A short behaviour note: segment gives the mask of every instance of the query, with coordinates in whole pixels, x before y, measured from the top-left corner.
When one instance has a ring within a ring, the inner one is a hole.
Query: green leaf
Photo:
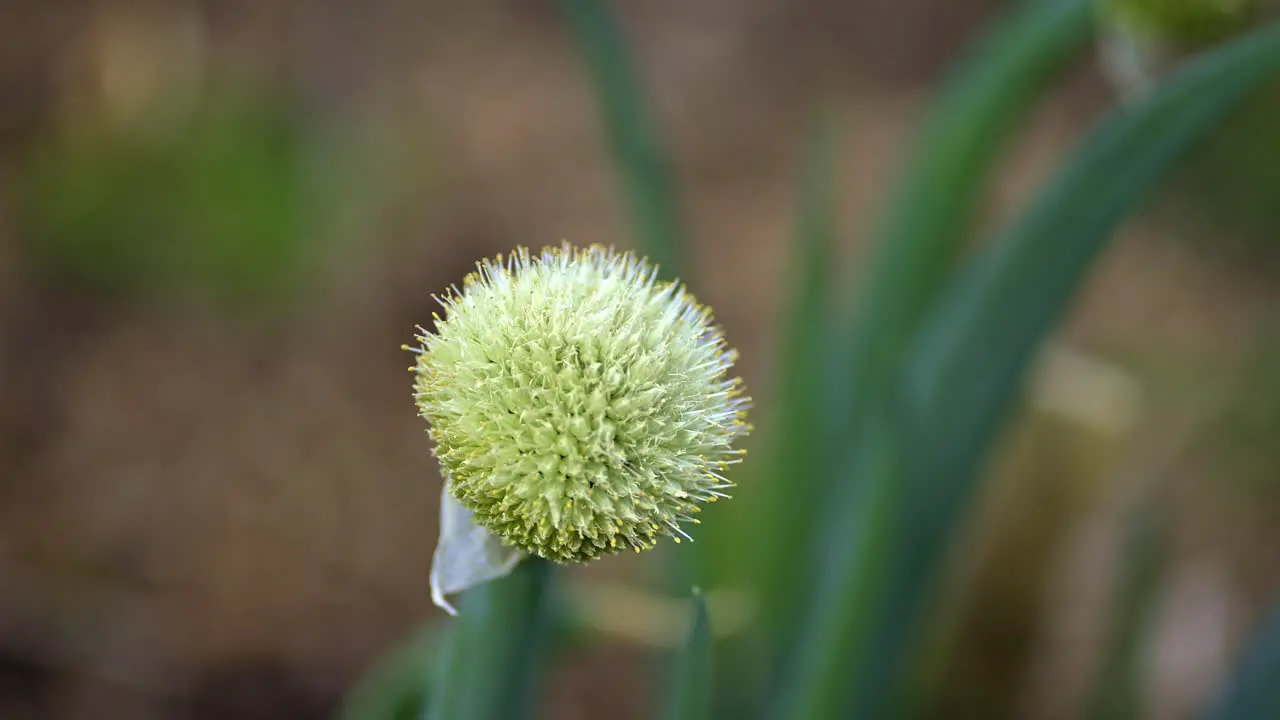
[[[870,629],[871,594],[886,570],[881,556],[891,551],[891,517],[900,502],[903,448],[895,437],[888,403],[911,341],[951,272],[969,234],[986,181],[1012,131],[1050,79],[1084,46],[1090,25],[1087,3],[1075,2],[1030,5],[995,27],[961,66],[929,113],[906,176],[884,224],[851,341],[827,353],[824,428],[809,428],[821,444],[802,470],[777,479],[810,500],[808,531],[778,542],[782,546],[807,548],[809,561],[793,558],[793,566],[810,571],[807,603],[797,615],[794,646],[784,651],[774,716],[782,719],[840,716],[849,659]]]
[[[758,555],[751,560],[764,606],[764,620],[775,633],[781,630],[784,616],[793,609],[802,590],[803,564],[796,563],[790,539],[804,536],[819,498],[820,484],[811,480],[820,470],[822,408],[826,400],[824,353],[831,325],[832,275],[836,229],[836,122],[833,113],[825,113],[814,123],[802,165],[795,232],[790,304],[782,324],[777,388],[767,472],[758,494],[746,499],[754,511],[751,521],[758,527]]]
[[[1224,46],[1189,64],[1143,100],[1113,113],[1092,132],[1019,220],[960,275],[923,331],[906,372],[903,404],[910,421],[909,435],[914,447],[910,491],[894,567],[878,607],[876,641],[866,644],[854,669],[859,716],[895,716],[911,681],[911,661],[921,650],[926,612],[957,525],[975,491],[979,471],[1037,348],[1061,318],[1084,276],[1120,221],[1221,118],[1267,77],[1280,71],[1280,27],[1268,27]]]
[[[1069,0],[1065,2],[1031,2],[997,24],[974,47],[926,115],[926,122],[913,142],[913,156],[877,238],[877,250],[866,273],[865,297],[860,298],[857,323],[849,345],[838,354],[830,397],[836,403],[829,431],[834,447],[842,448],[860,420],[868,420],[872,397],[879,389],[893,386],[900,367],[926,315],[953,272],[969,236],[992,170],[1021,120],[1052,79],[1082,50],[1090,36],[1091,14],[1088,2]],[[831,476],[832,483],[845,483],[844,476]]]
[[[550,639],[555,623],[550,593],[553,570],[552,564],[538,557],[522,561],[510,575],[466,592],[454,623],[446,659],[440,664],[424,719],[429,720],[514,720],[534,716],[538,703],[536,688],[544,661],[543,652]]]
[[[1249,720],[1280,717],[1280,686],[1276,681],[1280,674],[1280,601],[1276,601],[1267,617],[1256,635],[1242,654],[1219,696],[1205,715],[1212,720]]]
[[[700,720],[709,717],[711,705],[712,671],[712,651],[709,616],[705,594],[696,587],[693,594],[693,615],[687,640],[673,666],[672,685],[668,700],[666,716],[670,720]]]
[[[630,209],[637,246],[641,253],[660,266],[666,278],[676,277],[687,271],[679,219],[669,167],[630,59],[626,40],[604,3],[599,0],[559,0],[559,6],[568,23],[590,73],[605,128]]]
[[[797,643],[797,656],[784,667],[781,690],[769,716],[777,720],[845,717],[844,708],[849,678],[850,657],[858,646],[855,640],[869,636],[874,615],[874,590],[884,576],[888,562],[892,560],[893,524],[903,493],[904,450],[897,438],[899,423],[885,422],[872,425],[869,432],[860,436],[857,449],[860,495],[845,516],[843,526],[851,535],[842,542],[821,547],[822,559],[833,571],[817,579]]]

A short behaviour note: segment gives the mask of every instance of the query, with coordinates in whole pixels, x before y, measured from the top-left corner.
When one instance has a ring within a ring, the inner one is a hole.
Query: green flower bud
[[[509,258],[486,261],[441,300],[447,317],[436,317],[435,333],[420,329],[414,388],[420,415],[425,418],[452,495],[484,527],[510,547],[559,562],[583,562],[629,548],[648,549],[663,535],[688,538],[680,526],[730,486],[722,472],[743,453],[731,444],[748,431],[740,379],[725,377],[736,357],[710,316],[680,285],[656,282],[656,270],[629,254],[598,247],[582,250],[565,245],[534,257],[522,248]]]
[[[1195,46],[1223,39],[1243,28],[1257,11],[1256,0],[1101,0],[1104,11],[1114,22],[1132,32],[1152,39],[1170,42],[1175,44]]]
[[[1163,75],[1190,55],[1244,32],[1280,9],[1279,0],[1096,0],[1099,4],[1100,49],[1103,72],[1127,98],[1134,99],[1147,93]]]

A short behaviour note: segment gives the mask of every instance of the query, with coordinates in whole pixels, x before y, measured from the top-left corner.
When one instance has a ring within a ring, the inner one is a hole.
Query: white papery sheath
[[[445,481],[442,492],[439,541],[434,553],[430,575],[432,601],[451,615],[458,615],[456,610],[445,597],[509,574],[526,554],[507,546],[488,530],[474,522],[471,512],[459,503],[449,492],[449,480]]]

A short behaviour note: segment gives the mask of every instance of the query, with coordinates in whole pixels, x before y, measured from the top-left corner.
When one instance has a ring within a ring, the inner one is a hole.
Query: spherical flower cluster
[[[513,548],[559,562],[583,562],[626,549],[647,550],[663,535],[688,537],[680,526],[730,486],[722,473],[743,453],[731,444],[748,431],[740,379],[726,377],[736,357],[710,316],[680,285],[657,282],[657,271],[632,255],[596,246],[583,251],[566,245],[532,256],[522,248],[509,258],[487,261],[442,299],[446,317],[436,317],[434,334],[420,328],[415,375],[415,402],[426,421],[451,492],[480,524]]]

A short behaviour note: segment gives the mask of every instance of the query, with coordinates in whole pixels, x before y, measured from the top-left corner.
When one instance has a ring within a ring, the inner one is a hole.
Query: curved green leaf
[[[1190,63],[1142,101],[1117,111],[1097,126],[1019,220],[959,276],[928,323],[907,367],[903,399],[911,441],[917,448],[909,475],[911,499],[905,506],[894,571],[878,604],[876,640],[865,647],[855,668],[859,716],[893,716],[910,684],[911,658],[920,652],[925,612],[949,544],[975,490],[979,470],[1039,345],[1058,323],[1086,273],[1122,219],[1224,115],[1266,79],[1280,71],[1280,27],[1266,27]]]
[[[820,445],[803,469],[781,480],[805,497],[827,499],[809,505],[809,531],[784,544],[807,549],[812,562],[808,603],[793,621],[799,626],[793,646],[783,656],[775,718],[827,717],[842,705],[850,656],[869,628],[869,594],[885,568],[878,558],[889,539],[888,514],[897,502],[902,450],[888,431],[886,407],[910,344],[961,253],[989,175],[1014,128],[1053,76],[1084,46],[1090,26],[1088,3],[1075,0],[1063,3],[1032,3],[992,29],[958,70],[929,114],[902,186],[887,217],[868,275],[866,292],[850,342],[829,352],[822,428],[813,430]],[[882,487],[861,487],[872,480]],[[806,559],[792,563],[804,569]]]
[[[829,432],[839,448],[875,403],[869,399],[881,388],[891,386],[922,322],[956,267],[970,233],[990,176],[1001,154],[1034,101],[1043,95],[1049,83],[1084,48],[1092,27],[1090,4],[1079,0],[1060,2],[1032,2],[991,28],[957,69],[933,107],[929,108],[900,188],[877,238],[877,248],[866,273],[865,296],[859,299],[857,324],[849,346],[836,356],[840,365],[832,370],[834,411]],[[841,484],[845,479],[837,474],[831,481]]]

